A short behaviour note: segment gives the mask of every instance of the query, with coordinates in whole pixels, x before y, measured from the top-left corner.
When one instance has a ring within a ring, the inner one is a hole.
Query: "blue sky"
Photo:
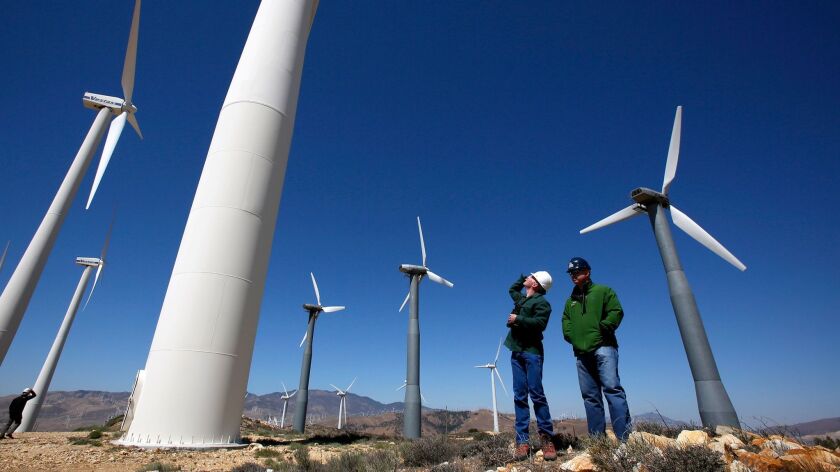
[[[506,289],[522,272],[549,269],[556,281],[548,297],[556,309],[546,333],[545,386],[553,415],[583,415],[572,354],[560,330],[561,308],[572,286],[562,272],[570,256],[585,256],[594,267],[593,278],[616,289],[627,314],[619,332],[621,373],[633,414],[658,409],[669,417],[698,420],[693,385],[669,300],[662,266],[649,225],[642,217],[580,237],[578,230],[629,204],[629,190],[638,186],[660,188],[675,107],[684,105],[681,161],[670,195],[675,203],[749,266],[742,274],[675,228],[676,243],[699,304],[725,385],[743,422],[793,422],[840,415],[836,315],[840,287],[836,208],[840,200],[833,183],[840,170],[840,53],[840,6],[830,3],[745,5],[718,1],[697,6],[680,3],[449,2],[321,2],[307,50],[296,123],[250,375],[249,391],[262,394],[297,385],[306,315],[300,305],[314,300],[308,272],[317,274],[324,303],[348,305],[348,311],[321,316],[316,329],[311,388],[345,385],[358,375],[353,391],[386,402],[402,400],[407,313],[396,313],[408,286],[396,266],[421,260],[415,218],[422,217],[431,268],[456,284],[452,290],[426,281],[421,288],[421,387],[430,407],[477,408],[491,404],[486,371],[471,366],[492,361],[511,304]],[[257,1],[147,2],[143,6],[134,97],[145,141],[126,128],[90,211],[83,210],[94,168],[84,181],[0,374],[0,394],[33,384],[81,273],[73,257],[98,255],[114,207],[119,208],[107,266],[90,307],[78,315],[51,387],[55,390],[86,389],[126,391],[145,362],[178,246],[220,108],[256,9]],[[121,95],[119,82],[133,1],[37,2],[10,3],[0,19],[0,102],[5,110],[0,116],[0,242],[13,241],[0,280],[4,285],[39,223],[95,115],[80,104],[83,91]],[[510,365],[502,354],[501,374],[510,388]],[[512,400],[501,395],[500,409],[512,412]]]

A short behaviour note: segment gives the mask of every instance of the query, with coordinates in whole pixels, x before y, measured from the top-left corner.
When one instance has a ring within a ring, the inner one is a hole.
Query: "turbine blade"
[[[87,299],[82,311],[84,311],[88,305],[91,299],[99,279],[101,271],[102,271],[104,264],[105,263],[100,262],[96,272],[94,282],[89,295],[88,299]]]
[[[303,347],[302,346],[306,340],[308,335],[308,331],[307,331],[301,341],[299,345],[299,347]]]
[[[676,225],[694,239],[719,256],[743,272],[747,267],[721,244],[689,217],[677,209],[674,205],[670,205],[672,219]]]
[[[495,357],[493,365],[495,366],[498,360],[499,354],[500,356],[500,351],[502,344],[502,338],[500,338],[500,341],[497,349],[497,353]]]
[[[411,292],[409,291],[402,304],[400,307],[399,311],[400,313],[409,300]]]
[[[138,135],[141,140],[143,139],[143,136],[136,118],[134,114],[135,113],[128,113],[128,115],[127,119]]]
[[[10,241],[7,241],[7,243],[3,252],[2,256],[0,256],[0,270],[3,267],[7,254],[10,244]]]
[[[426,401],[424,394],[423,396],[422,392],[420,393],[421,399],[423,404],[426,404],[427,403],[427,399]]]
[[[116,212],[115,210],[112,216],[112,220],[110,224],[100,255],[100,259],[104,265],[106,255],[108,250],[113,229],[115,222],[116,216]]]
[[[296,395],[296,392],[297,394],[299,390],[295,390],[290,396],[289,394],[289,398],[290,398]]]
[[[579,231],[581,235],[601,228],[622,221],[635,217],[644,213],[645,211],[641,205],[635,203],[593,224]]]
[[[347,388],[345,391],[345,392],[349,392],[351,388],[357,379],[357,377],[354,377],[354,379],[351,383]]]
[[[320,295],[316,280],[313,273],[311,271],[310,273],[315,293],[318,306],[322,305],[321,304],[320,299]]]
[[[418,215],[417,220],[419,233],[421,245],[422,261],[422,266],[425,267],[426,265],[426,251],[423,234],[419,216]]]
[[[95,176],[92,188],[85,209],[89,208],[113,153],[126,121],[127,113],[122,113],[111,122],[104,146],[103,151]]]
[[[488,366],[484,365],[477,365],[473,367],[477,368],[485,368]]]
[[[401,385],[401,386],[394,390],[397,391],[404,389],[407,385],[407,382],[406,382]]]
[[[322,311],[326,313],[328,313],[340,311],[345,309],[347,307],[343,306],[328,306],[326,307],[322,307]]]
[[[334,385],[332,384],[328,384],[332,387],[338,392],[340,393],[344,393],[343,391]]]
[[[450,288],[451,288],[455,285],[454,284],[434,273],[427,269],[426,274],[431,281],[444,285]]]
[[[504,383],[497,369],[494,368],[493,370],[498,378],[500,383],[502,387],[504,392],[505,392],[506,396],[509,396]]]
[[[662,193],[667,195],[671,184],[675,177],[679,155],[681,136],[682,106],[678,106],[676,111],[667,160],[663,182]]]
[[[133,92],[135,72],[140,14],[141,0],[136,0],[132,20],[122,76],[121,83],[125,100],[130,103]]]
[[[284,393],[287,397],[288,395],[287,389],[284,383],[282,381],[281,383],[283,387]]]

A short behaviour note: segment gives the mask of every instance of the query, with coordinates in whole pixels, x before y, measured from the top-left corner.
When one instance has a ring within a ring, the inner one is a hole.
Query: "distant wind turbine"
[[[508,394],[502,379],[496,367],[502,343],[501,338],[498,346],[496,356],[493,362],[488,364],[475,366],[475,368],[487,368],[490,372],[491,388],[492,396],[494,433],[499,433],[496,392],[494,372],[507,396]]]
[[[301,394],[296,402],[296,407],[294,419],[294,430],[301,433],[305,431],[306,415],[308,404],[308,390],[312,356],[312,346],[314,334],[315,323],[321,312],[328,313],[344,310],[347,307],[341,306],[321,306],[320,294],[316,280],[313,273],[310,273],[311,278],[316,297],[317,305],[304,304],[303,307],[309,313],[309,317],[307,330],[301,342],[301,346],[305,345],[302,361],[300,380],[298,391]]]
[[[57,335],[32,390],[38,395],[26,404],[22,416],[22,421],[18,431],[25,432],[32,431],[42,406],[47,396],[50,384],[83,295],[86,289],[92,270],[96,267],[96,273],[93,285],[85,307],[90,300],[99,278],[101,271],[105,264],[105,259],[111,234],[112,225],[108,232],[99,258],[81,257],[76,257],[76,264],[85,267]],[[100,403],[104,402],[100,396]]]
[[[407,380],[404,380],[403,384],[394,391],[397,391],[402,390],[406,388],[407,384]],[[428,403],[426,398],[425,397],[422,393],[420,393],[421,399],[423,404],[427,404]]]
[[[634,204],[580,231],[583,234],[646,213],[649,217],[666,273],[671,300],[694,381],[701,421],[705,427],[713,428],[718,425],[740,427],[738,417],[722,382],[695,299],[679,259],[664,209],[669,208],[675,225],[704,246],[743,272],[746,266],[696,223],[672,204],[669,197],[669,189],[675,177],[679,155],[681,135],[682,107],[678,105],[674,122],[661,193],[645,187],[637,188],[630,193]]]
[[[333,384],[329,384],[336,390],[336,395],[340,397],[338,421],[337,429],[341,430],[343,426],[346,426],[347,421],[346,400],[346,396],[357,379],[355,378],[345,390],[340,389]],[[343,416],[343,422],[341,421]]]
[[[417,221],[421,247],[422,262],[421,266],[405,264],[400,265],[399,270],[410,277],[410,290],[400,308],[400,313],[410,299],[408,332],[407,339],[407,382],[405,394],[404,433],[405,438],[419,438],[421,434],[421,399],[419,381],[420,362],[419,301],[419,284],[424,276],[435,282],[451,288],[454,284],[431,271],[426,264],[426,250],[419,215]]]
[[[107,124],[111,124],[86,208],[89,206],[127,120],[140,135],[140,130],[134,115],[138,109],[132,104],[140,14],[141,0],[136,0],[132,19],[121,82],[124,98],[113,97],[85,92],[82,102],[84,106],[98,111],[95,119],[40,225],[0,297],[0,363],[1,365],[16,333],[68,211],[87,170]]]
[[[284,383],[281,381],[284,391],[284,395],[281,396],[281,400],[283,400],[283,406],[280,427],[283,428],[285,423],[285,419],[288,401],[296,394],[297,394],[298,390],[296,390],[291,394],[289,394]],[[276,424],[276,417],[275,422]]]

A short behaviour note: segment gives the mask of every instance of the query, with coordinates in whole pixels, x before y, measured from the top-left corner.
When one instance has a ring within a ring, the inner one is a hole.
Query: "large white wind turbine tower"
[[[293,429],[300,433],[304,433],[308,406],[309,381],[311,368],[315,324],[321,312],[328,313],[344,310],[345,306],[322,306],[320,298],[320,294],[316,280],[313,273],[310,274],[316,298],[316,305],[304,304],[303,308],[308,312],[309,316],[307,330],[301,341],[300,346],[305,346],[302,358],[301,371],[298,391],[300,395],[296,401],[296,405]]]
[[[343,426],[346,426],[347,420],[346,400],[346,396],[357,379],[355,378],[345,390],[340,389],[333,384],[329,384],[336,390],[336,395],[340,397],[337,429],[341,430]]]
[[[126,121],[132,125],[139,135],[140,130],[134,115],[137,110],[132,101],[135,71],[141,0],[136,0],[131,25],[121,81],[124,98],[113,97],[85,92],[82,102],[85,107],[97,110],[97,115],[52,202],[48,210],[0,297],[0,361],[1,365],[16,333],[62,225],[107,125],[111,124],[86,208],[89,206],[110,159]]]
[[[695,299],[680,262],[664,210],[669,209],[675,225],[697,241],[740,270],[745,270],[746,266],[696,223],[672,204],[669,195],[669,189],[675,177],[679,155],[681,135],[682,107],[678,106],[676,111],[661,193],[647,188],[636,188],[631,193],[634,204],[580,231],[581,234],[646,213],[652,226],[666,273],[671,300],[694,381],[701,421],[705,427],[713,428],[717,425],[726,425],[738,428],[740,424],[734,408],[722,382]]]
[[[498,379],[506,395],[508,395],[502,379],[497,369],[497,363],[502,343],[501,338],[498,346],[496,356],[493,362],[488,364],[475,366],[475,368],[484,368],[489,369],[491,385],[493,412],[493,421],[494,427],[493,432],[498,433],[499,431],[497,406],[495,381],[494,374]]]
[[[178,252],[146,364],[146,380],[131,427],[117,444],[150,447],[189,448],[238,447],[241,419],[259,315],[294,124],[306,44],[317,7],[317,0],[266,0],[261,2],[221,110]]]
[[[33,431],[37,419],[48,393],[50,384],[61,355],[70,330],[92,271],[96,269],[94,281],[84,309],[90,301],[105,263],[111,232],[113,224],[109,230],[99,258],[83,257],[77,257],[75,262],[84,268],[78,284],[59,330],[35,383],[32,388],[38,394],[35,398],[26,403],[22,416],[22,421],[18,430],[22,432]]]
[[[420,360],[419,352],[420,348],[419,317],[419,284],[424,276],[435,282],[451,288],[455,285],[428,269],[426,262],[426,251],[420,219],[418,215],[417,220],[421,246],[422,266],[403,264],[398,269],[410,277],[410,290],[399,310],[400,312],[411,299],[409,310],[409,322],[407,338],[407,382],[405,395],[404,434],[405,438],[419,438],[421,434],[421,399],[419,382]]]
[[[283,387],[284,393],[281,397],[281,400],[283,400],[283,404],[281,420],[280,425],[279,423],[280,428],[283,428],[285,424],[285,419],[288,401],[297,394],[298,390],[296,390],[290,394],[288,392],[284,383],[281,383]],[[276,417],[275,422],[276,424]]]

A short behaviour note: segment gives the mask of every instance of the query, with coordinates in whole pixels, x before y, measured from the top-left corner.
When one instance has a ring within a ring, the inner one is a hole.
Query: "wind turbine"
[[[394,390],[397,391],[402,390],[406,388],[407,384],[407,378],[402,385],[396,389]],[[420,393],[421,399],[423,404],[427,404],[428,403],[426,398],[425,397],[422,393]]]
[[[290,398],[292,398],[299,391],[295,390],[292,394],[289,394],[284,383],[281,382],[284,390],[284,395],[281,396],[281,400],[283,400],[283,406],[281,420],[280,424],[280,428],[284,427],[286,411],[287,409],[287,404]],[[276,424],[276,417],[275,422]]]
[[[352,386],[356,382],[356,377],[344,391],[332,384],[330,384],[336,391],[336,395],[340,397],[338,421],[337,429],[342,429],[342,426],[346,426],[347,421],[346,402],[346,396],[349,392]],[[343,423],[342,420],[342,414],[343,416]]]
[[[420,358],[419,353],[420,348],[419,317],[419,284],[424,276],[435,282],[451,288],[454,284],[428,269],[426,262],[426,251],[420,219],[418,215],[417,220],[421,246],[422,266],[403,264],[399,266],[399,270],[410,277],[410,290],[399,309],[400,313],[410,299],[409,322],[407,340],[407,382],[405,391],[404,434],[405,438],[419,438],[421,434],[421,399],[419,383]]]
[[[35,383],[33,389],[38,395],[25,405],[19,430],[23,432],[32,431],[44,401],[46,399],[50,384],[73,322],[94,267],[96,272],[92,288],[84,309],[90,301],[103,268],[113,226],[113,222],[107,235],[99,258],[85,257],[77,257],[75,263],[84,267],[82,274],[57,335]]]
[[[307,330],[300,344],[302,346],[306,344],[303,355],[299,387],[297,391],[300,392],[300,396],[296,403],[296,407],[294,421],[294,430],[300,433],[304,433],[308,400],[308,389],[311,366],[312,352],[312,346],[314,334],[315,323],[321,312],[328,313],[344,310],[345,306],[321,306],[320,294],[316,280],[313,273],[310,273],[316,298],[317,305],[308,304],[304,304],[303,307],[309,313],[309,317]]]
[[[498,417],[496,395],[496,390],[494,372],[500,383],[506,395],[508,395],[502,379],[497,369],[497,363],[502,343],[501,338],[498,346],[496,356],[493,362],[488,364],[475,366],[475,368],[485,368],[489,369],[490,373],[491,386],[493,409],[493,421],[494,427],[493,432],[498,433],[499,432],[498,421]]]
[[[700,416],[703,426],[713,428],[718,425],[740,427],[738,417],[722,382],[695,299],[680,262],[664,210],[668,207],[675,225],[697,241],[743,272],[747,267],[696,223],[672,204],[668,193],[675,176],[679,154],[682,112],[682,106],[677,106],[661,192],[642,187],[634,189],[630,195],[635,203],[580,231],[582,234],[646,213],[651,223],[666,273],[671,300],[694,381]]]
[[[106,125],[111,124],[86,208],[89,206],[127,120],[140,135],[140,130],[134,115],[138,109],[132,104],[141,1],[136,0],[121,81],[124,98],[113,97],[85,92],[82,101],[84,106],[98,111],[92,126],[86,136],[48,210],[0,297],[0,361],[1,365],[15,335],[69,209],[96,150]]]
[[[2,270],[7,254],[10,245],[10,241],[7,241],[7,243],[3,252],[2,256],[0,256],[0,270]]]

